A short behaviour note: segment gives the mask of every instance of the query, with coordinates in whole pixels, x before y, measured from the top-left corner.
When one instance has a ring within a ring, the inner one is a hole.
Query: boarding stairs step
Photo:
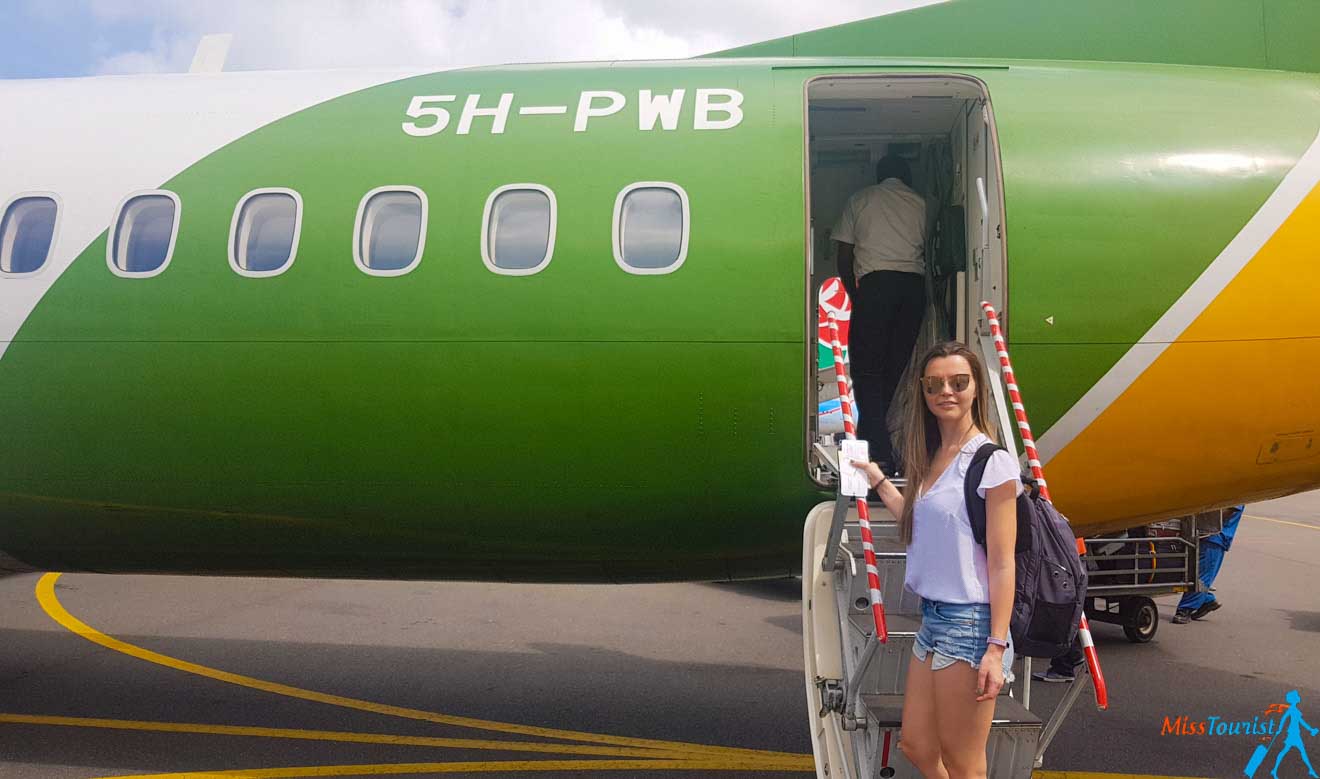
[[[873,509],[872,532],[886,617],[911,616],[920,617],[920,597],[904,589],[906,566],[906,555],[905,548],[899,539],[896,523],[885,521],[874,515],[890,516],[887,511],[881,512]],[[851,515],[845,526],[847,540],[841,547],[853,557],[858,573],[865,571],[864,555],[859,525]],[[861,602],[856,599],[867,597],[867,582],[865,576],[851,577],[853,589],[861,588],[859,592],[854,592],[854,606]],[[864,616],[870,613],[864,605],[861,612]],[[854,607],[849,614],[859,611]]]
[[[861,679],[860,690],[862,694],[879,694],[902,695],[906,687],[908,667],[915,638],[915,631],[894,631],[891,620],[891,627],[887,641],[876,649],[877,654],[866,673]]]
[[[1042,721],[1015,699],[1003,694],[997,697],[987,748],[987,777],[1030,777],[1043,725]],[[897,748],[900,732],[903,696],[894,694],[862,694],[867,720],[865,734],[868,744],[868,753],[875,756],[871,762],[869,777],[881,779],[915,779],[921,776]]]

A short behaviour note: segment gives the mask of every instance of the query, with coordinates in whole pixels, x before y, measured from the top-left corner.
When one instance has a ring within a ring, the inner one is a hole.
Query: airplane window
[[[631,185],[623,190],[616,201],[616,211],[614,229],[614,249],[616,261],[627,272],[640,274],[659,274],[673,272],[683,263],[687,251],[688,235],[688,205],[686,193],[676,185],[656,182],[647,182]]]
[[[290,267],[296,254],[300,230],[301,200],[297,193],[282,189],[256,190],[244,197],[237,208],[231,229],[230,250],[230,263],[236,272],[248,277],[266,277],[280,274]]]
[[[483,260],[493,272],[508,275],[528,275],[538,272],[548,264],[553,253],[556,207],[553,193],[547,188],[532,184],[520,184],[500,188],[493,193],[487,202],[482,241]]]
[[[132,277],[147,277],[156,275],[163,271],[171,257],[178,226],[179,206],[177,196],[167,192],[154,192],[133,196],[124,203],[114,224],[113,233],[108,245],[110,267],[118,275]]]
[[[354,255],[356,263],[363,271],[373,275],[401,275],[411,270],[420,261],[424,241],[426,202],[423,193],[413,188],[392,187],[374,190],[364,198],[360,207],[355,233]]]
[[[58,204],[54,198],[46,196],[28,196],[14,199],[6,208],[0,222],[0,272],[12,275],[23,275],[35,273],[44,266],[50,256],[58,214]]]

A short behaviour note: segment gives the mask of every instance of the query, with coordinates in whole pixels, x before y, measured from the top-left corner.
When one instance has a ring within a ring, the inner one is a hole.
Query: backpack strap
[[[973,534],[974,540],[984,547],[986,543],[986,501],[976,493],[989,460],[996,451],[1008,451],[1003,447],[994,443],[986,443],[981,446],[974,455],[966,473],[964,484],[964,498]]]

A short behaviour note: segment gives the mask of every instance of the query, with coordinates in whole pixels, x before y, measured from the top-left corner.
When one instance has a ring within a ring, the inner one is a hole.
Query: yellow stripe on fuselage
[[[1104,411],[1049,462],[1048,474],[1054,491],[1080,533],[1088,534],[1201,509],[1276,496],[1320,485],[1320,435],[1310,436],[1320,428],[1320,404],[1316,403],[1320,379],[1320,187],[1313,187],[1266,243],[1175,340]]]

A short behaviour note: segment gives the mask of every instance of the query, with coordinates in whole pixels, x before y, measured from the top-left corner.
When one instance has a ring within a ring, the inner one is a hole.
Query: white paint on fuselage
[[[39,273],[23,277],[0,277],[0,359],[44,294],[83,251],[107,229],[116,209],[127,193],[157,188],[221,147],[281,118],[341,95],[418,74],[418,71],[329,71],[321,72],[257,72],[3,81],[0,87],[0,204],[26,191],[59,193],[61,204],[51,256]]]

